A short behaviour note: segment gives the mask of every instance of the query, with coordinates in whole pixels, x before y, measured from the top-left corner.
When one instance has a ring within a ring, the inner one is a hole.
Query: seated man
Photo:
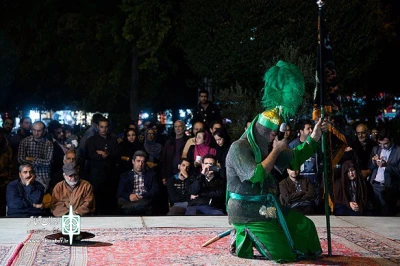
[[[189,183],[188,190],[190,194],[190,199],[185,215],[191,215],[201,214],[210,215],[224,215],[225,203],[226,181],[219,175],[219,168],[216,167],[216,163],[215,156],[207,153],[202,160],[202,167],[201,174],[195,177],[191,177],[188,183]]]
[[[68,214],[70,205],[72,205],[74,212],[74,214],[83,216],[88,215],[93,213],[95,209],[95,202],[92,185],[88,181],[79,179],[78,170],[75,163],[66,163],[63,167],[63,175],[65,180],[57,183],[53,190],[52,194],[51,205],[51,211],[54,216],[62,216]]]
[[[20,165],[19,170],[19,179],[13,181],[8,184],[6,192],[7,209],[7,216],[12,217],[24,217],[37,216],[44,215],[43,206],[42,202],[44,193],[44,187],[42,184],[35,180],[35,173],[31,164],[25,163]]]
[[[119,208],[124,214],[131,215],[136,215],[151,214],[152,210],[153,199],[156,197],[159,191],[159,187],[156,178],[156,173],[154,170],[146,168],[147,153],[141,150],[139,150],[134,153],[132,161],[133,165],[132,171],[127,172],[121,175],[117,195]]]
[[[280,196],[279,198],[282,205],[287,206],[300,212],[307,215],[315,213],[315,194],[314,189],[312,184],[307,177],[299,175],[299,170],[293,171],[295,170],[287,169],[288,177],[283,180],[279,183]]]
[[[190,199],[190,195],[187,189],[187,185],[186,184],[189,176],[188,172],[189,172],[190,163],[187,159],[183,158],[178,166],[179,173],[176,174],[172,177],[167,180],[168,195],[171,202],[172,206],[167,214],[168,215],[183,215],[185,214],[189,199]]]

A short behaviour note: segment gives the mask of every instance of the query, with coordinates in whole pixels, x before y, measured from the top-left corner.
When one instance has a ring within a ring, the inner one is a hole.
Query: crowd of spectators
[[[173,126],[173,133],[167,137],[156,124],[146,122],[140,130],[134,122],[128,123],[122,132],[116,134],[110,131],[108,120],[99,113],[93,114],[91,126],[80,136],[74,133],[72,127],[51,120],[47,126],[41,121],[31,122],[29,117],[21,117],[19,127],[15,134],[11,132],[13,122],[11,118],[5,121],[0,129],[0,216],[23,217],[42,215],[62,216],[68,213],[70,204],[75,213],[81,215],[226,215],[225,201],[226,183],[225,159],[232,141],[228,129],[223,123],[217,106],[208,100],[208,91],[200,91],[198,105],[193,109],[192,131],[188,136],[184,121],[176,120]],[[344,136],[345,149],[330,183],[330,199],[332,212],[336,215],[382,215],[391,216],[399,213],[400,177],[399,116],[387,123],[368,126],[365,122],[349,125],[339,119],[329,121],[330,125]],[[324,214],[323,164],[322,155],[317,153],[305,162],[299,170],[285,169],[280,171],[279,187],[281,204],[307,214]],[[310,120],[300,120],[286,128],[285,137],[288,141],[288,149],[295,149],[300,145],[307,145],[314,123]],[[270,136],[271,144],[277,135],[274,131]]]

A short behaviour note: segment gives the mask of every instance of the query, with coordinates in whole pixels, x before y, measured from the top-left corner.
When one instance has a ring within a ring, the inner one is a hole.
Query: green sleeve
[[[297,146],[293,149],[293,158],[289,163],[289,168],[292,170],[299,170],[301,165],[308,159],[314,155],[317,151],[319,147],[319,143],[314,140],[309,136],[306,141],[301,144]]]
[[[256,167],[254,173],[254,175],[248,180],[251,181],[253,183],[263,183],[266,176],[266,174],[265,170],[261,164],[260,162]]]

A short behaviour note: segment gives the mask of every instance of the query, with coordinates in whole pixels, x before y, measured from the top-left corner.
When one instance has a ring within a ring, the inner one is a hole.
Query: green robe
[[[290,262],[304,258],[315,257],[322,253],[321,248],[315,226],[312,221],[302,214],[280,206],[276,198],[278,191],[278,184],[273,175],[267,174],[261,164],[260,159],[256,160],[254,150],[248,140],[244,138],[233,143],[227,156],[227,190],[228,202],[227,209],[230,222],[236,230],[236,254],[243,258],[253,258],[253,245],[257,248],[261,254],[272,260],[279,262]],[[287,161],[286,166],[292,169],[299,169],[301,164],[315,153],[319,145],[309,137],[308,140],[294,149],[290,155],[291,150],[285,151],[290,156],[285,156]],[[276,207],[278,218],[267,218],[258,213],[262,205],[269,207]],[[253,200],[259,196],[260,200]],[[231,194],[238,197],[232,198]]]

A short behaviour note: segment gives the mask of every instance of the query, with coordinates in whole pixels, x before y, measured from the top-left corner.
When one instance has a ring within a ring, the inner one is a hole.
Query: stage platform
[[[116,216],[110,217],[95,216],[91,217],[81,217],[81,231],[93,229],[110,228],[212,228],[221,229],[221,232],[229,228],[228,216],[154,216],[138,217]],[[60,230],[60,219],[53,217],[42,217],[40,218],[0,218],[0,244],[18,244],[24,241],[28,237],[31,230]],[[400,241],[400,217],[362,217],[344,216],[338,217],[334,216],[330,216],[330,223],[331,227],[340,228],[349,228],[353,227],[360,228],[393,240]],[[317,228],[326,228],[326,216],[307,216],[313,220]]]

